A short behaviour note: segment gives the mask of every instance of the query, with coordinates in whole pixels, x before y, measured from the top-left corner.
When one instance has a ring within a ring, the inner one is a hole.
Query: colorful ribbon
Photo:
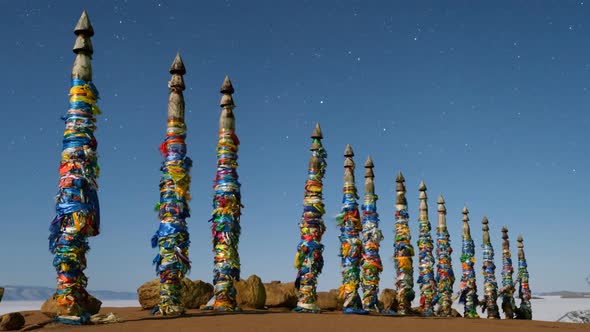
[[[160,277],[160,299],[159,304],[155,306],[152,312],[168,316],[184,315],[185,309],[181,299],[181,280],[190,269],[189,250],[190,243],[186,220],[191,215],[188,203],[190,199],[190,170],[192,166],[192,160],[186,156],[186,126],[183,119],[178,119],[169,113],[165,140],[160,146],[160,150],[165,159],[160,169],[162,173],[160,180],[160,200],[155,209],[158,213],[160,221],[159,229],[152,238],[152,247],[159,246],[159,254],[152,260]],[[184,84],[173,84],[172,82],[180,82],[173,77],[170,86],[170,93],[182,95]],[[184,111],[184,101],[180,98],[182,104],[177,106]],[[180,75],[172,70],[173,75]]]
[[[98,235],[100,227],[100,212],[97,192],[98,186],[96,180],[99,175],[99,167],[97,163],[97,142],[94,136],[96,117],[101,112],[95,104],[100,95],[92,82],[74,78],[71,83],[70,96],[70,107],[63,119],[65,123],[65,129],[63,139],[63,150],[59,169],[60,177],[58,185],[59,189],[56,199],[56,215],[50,226],[49,249],[54,255],[53,264],[58,274],[55,301],[69,316],[85,317],[87,313],[83,306],[88,300],[89,295],[86,290],[87,278],[84,273],[86,266],[86,253],[89,249],[87,238]]]
[[[395,226],[394,261],[394,265],[396,272],[396,281],[395,285],[397,290],[398,304],[398,314],[403,315],[408,315],[411,311],[411,303],[415,296],[414,290],[412,258],[414,255],[414,249],[411,243],[411,239],[410,230],[408,224],[409,215],[407,209],[407,202],[405,196],[406,189],[404,183],[405,180],[400,172],[396,180],[397,184],[397,195],[395,219],[396,219]]]
[[[515,318],[516,310],[516,306],[514,298],[515,288],[513,278],[513,271],[514,273],[509,245],[508,234],[508,230],[505,225],[502,230],[503,245],[502,256],[503,267],[502,270],[502,287],[499,291],[500,295],[502,298],[502,308],[506,319],[511,319]]]
[[[317,295],[316,291],[317,283],[317,279],[322,270],[324,262],[322,254],[324,246],[320,242],[325,229],[322,217],[325,212],[322,194],[323,178],[325,174],[327,153],[321,143],[321,134],[317,135],[313,135],[312,152],[305,189],[304,204],[304,211],[299,226],[300,230],[301,240],[297,248],[297,253],[295,257],[295,267],[298,271],[295,282],[295,286],[299,291],[297,307],[293,311],[302,312],[319,312],[320,308],[317,304]]]
[[[532,316],[531,297],[532,299],[531,291],[529,287],[529,275],[527,267],[527,264],[524,252],[523,238],[519,234],[518,241],[518,276],[519,290],[520,306],[517,311],[517,319],[532,320]]]
[[[483,222],[483,233],[484,235],[482,247],[483,251],[483,260],[482,273],[484,277],[484,295],[482,312],[488,311],[488,318],[496,319],[500,319],[499,310],[497,304],[498,288],[495,276],[494,251],[489,238],[489,232],[488,221],[485,216]]]
[[[437,267],[436,283],[437,283],[438,302],[440,306],[439,316],[446,317],[450,317],[452,313],[452,307],[453,285],[455,281],[455,278],[452,266],[452,254],[453,250],[450,243],[450,238],[447,227],[446,220],[446,209],[444,199],[441,194],[438,200],[439,223],[437,229],[437,248],[436,253],[438,262]]]
[[[437,288],[434,273],[434,257],[432,253],[434,247],[431,235],[431,225],[429,221],[426,190],[426,187],[422,181],[420,188],[420,204],[419,227],[419,237],[417,244],[419,251],[419,276],[417,282],[420,286],[420,305],[423,315],[429,317],[434,315],[434,305],[437,300]]]
[[[469,221],[467,208],[464,208],[462,245],[462,253],[461,257],[462,269],[462,274],[460,286],[460,293],[459,302],[464,304],[464,318],[479,318],[477,311],[478,300],[477,291],[476,278],[474,270],[475,258],[474,243],[471,237],[468,222]]]

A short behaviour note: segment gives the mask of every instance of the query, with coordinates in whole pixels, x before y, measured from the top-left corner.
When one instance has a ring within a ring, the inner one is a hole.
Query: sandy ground
[[[113,311],[121,318],[122,322],[113,324],[86,326],[73,326],[51,323],[34,329],[34,331],[140,331],[148,332],[177,331],[256,331],[305,332],[319,331],[323,332],[334,331],[342,332],[347,331],[399,331],[410,332],[414,331],[455,332],[467,331],[488,332],[511,331],[517,332],[570,331],[590,331],[590,324],[561,323],[540,321],[516,321],[479,319],[473,320],[458,318],[426,318],[412,317],[344,315],[339,312],[327,312],[320,314],[307,314],[293,313],[281,310],[263,311],[245,311],[241,313],[215,313],[197,310],[190,310],[186,316],[177,318],[167,318],[151,316],[148,311],[137,308],[114,308],[102,308],[102,315]],[[46,317],[38,311],[27,311],[23,313],[26,319],[25,327],[49,321]]]

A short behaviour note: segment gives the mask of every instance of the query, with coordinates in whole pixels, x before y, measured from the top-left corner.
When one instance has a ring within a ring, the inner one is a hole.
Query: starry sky
[[[240,138],[239,171],[243,199],[242,234],[239,246],[244,278],[256,272],[263,280],[294,281],[293,260],[299,240],[299,225],[313,125],[320,121],[328,154],[324,196],[326,205],[325,266],[319,281],[320,291],[339,287],[338,229],[334,218],[341,208],[344,147],[349,142],[356,153],[357,181],[362,196],[362,165],[368,154],[374,157],[378,203],[384,239],[380,252],[385,263],[380,287],[394,286],[393,251],[395,176],[400,169],[405,175],[414,246],[418,237],[418,184],[423,178],[428,188],[431,222],[436,223],[436,197],[442,193],[446,199],[456,275],[460,274],[459,258],[462,206],[468,204],[476,247],[476,269],[481,290],[481,218],[488,215],[497,264],[501,266],[501,226],[509,226],[513,253],[516,257],[516,234],[523,233],[533,292],[560,290],[589,290],[584,278],[590,274],[587,248],[590,231],[588,216],[590,165],[587,144],[590,140],[590,49],[588,45],[590,4],[583,1],[388,1],[101,1],[27,1],[0,1],[0,39],[3,45],[0,54],[0,106],[4,118],[0,124],[2,225],[0,243],[4,263],[0,269],[0,285],[35,285],[55,287],[55,273],[48,247],[48,228],[54,213],[64,115],[66,111],[75,37],[72,31],[83,9],[87,10],[94,28],[94,82],[101,93],[98,129],[102,234],[90,240],[87,271],[90,289],[131,291],[157,275],[151,263],[156,253],[149,242],[159,223],[153,208],[159,197],[160,155],[157,148],[165,136],[168,70],[177,51],[181,53],[187,70],[185,90],[188,155],[193,158],[191,216],[188,220],[191,238],[192,279],[212,280],[213,257],[209,224],[216,160],[219,87],[228,73],[235,87],[237,134]]]

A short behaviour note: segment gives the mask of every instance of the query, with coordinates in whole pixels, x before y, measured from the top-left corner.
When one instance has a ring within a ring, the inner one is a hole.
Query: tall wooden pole
[[[321,243],[322,236],[325,231],[325,227],[322,217],[325,212],[323,200],[323,178],[325,174],[327,153],[321,142],[323,136],[320,127],[317,123],[312,134],[311,155],[308,168],[308,176],[305,187],[304,210],[299,224],[301,240],[297,248],[297,253],[295,257],[295,267],[298,271],[294,286],[299,292],[297,306],[293,311],[300,312],[320,312],[320,308],[317,303],[317,279],[322,270],[324,262],[322,253],[324,247]]]
[[[87,278],[84,273],[86,266],[86,253],[89,249],[87,237],[99,235],[100,219],[99,202],[97,192],[98,186],[96,180],[99,175],[99,169],[97,161],[97,142],[94,136],[96,117],[101,112],[96,105],[99,94],[92,81],[92,72],[91,59],[94,50],[90,39],[95,33],[86,12],[84,10],[74,30],[77,37],[73,50],[76,55],[71,74],[70,105],[65,118],[65,129],[63,137],[63,149],[59,170],[60,174],[59,189],[56,200],[56,216],[50,225],[49,247],[54,256],[53,264],[57,272],[57,290],[54,296],[60,316],[72,316],[60,318],[63,323],[83,324],[88,322],[90,315],[95,314],[88,304],[90,297],[86,290]]]
[[[152,239],[152,247],[159,246],[159,252],[154,261],[157,266],[156,270],[160,278],[160,300],[158,305],[154,307],[153,312],[166,316],[176,316],[184,314],[185,309],[181,299],[181,280],[190,269],[190,264],[188,252],[190,243],[186,220],[191,215],[188,203],[190,199],[190,177],[189,173],[192,166],[192,160],[186,156],[186,143],[185,104],[183,94],[185,87],[183,76],[186,71],[179,53],[177,54],[169,70],[172,76],[168,84],[170,90],[167,115],[167,132],[165,140],[161,145],[160,149],[165,159],[161,167],[160,190],[160,200],[157,207],[160,224],[158,230]]]
[[[363,250],[362,256],[361,283],[363,291],[363,296],[362,300],[363,308],[368,311],[379,312],[378,301],[380,274],[383,270],[382,262],[379,253],[380,242],[384,239],[382,233],[379,227],[379,218],[376,205],[378,197],[375,193],[373,163],[370,155],[365,162],[365,183],[364,187],[365,193],[362,207],[362,220],[363,228],[362,232]]]
[[[459,301],[464,304],[464,318],[479,318],[477,311],[477,306],[479,302],[477,294],[476,278],[474,270],[475,259],[474,255],[475,251],[474,243],[470,233],[468,211],[467,207],[464,207],[463,212],[462,253],[461,257],[462,269],[462,276],[460,286],[460,297]]]
[[[494,252],[490,239],[489,232],[488,219],[485,215],[482,221],[483,241],[482,245],[483,253],[483,260],[482,273],[484,276],[484,288],[483,311],[487,311],[487,319],[499,319],[500,317],[497,303],[498,289],[497,283],[495,275]]]
[[[455,278],[452,265],[452,253],[453,251],[450,242],[450,237],[448,231],[446,219],[446,210],[444,198],[440,195],[437,202],[438,206],[437,246],[436,255],[437,253],[437,274],[436,278],[438,298],[438,302],[440,305],[440,310],[438,315],[444,317],[450,317],[452,313],[452,307],[453,285],[455,281]]]
[[[341,232],[339,237],[341,244],[340,252],[342,273],[342,284],[340,288],[340,297],[343,301],[343,313],[367,314],[367,311],[363,310],[361,301],[358,291],[360,283],[360,266],[362,255],[362,244],[359,234],[362,230],[362,226],[357,201],[358,197],[354,174],[355,164],[353,159],[354,153],[350,145],[347,145],[344,152],[345,159],[344,164],[343,207],[340,214],[337,218],[338,223]]]
[[[407,208],[407,201],[405,196],[406,190],[404,182],[405,180],[400,170],[396,179],[397,185],[396,184],[397,197],[395,206],[396,210],[395,216],[396,220],[395,225],[394,264],[396,272],[396,286],[398,302],[398,314],[403,315],[407,315],[411,313],[411,303],[415,296],[414,290],[412,257],[414,256],[414,249],[411,243],[411,237],[410,230],[408,225],[409,215]]]
[[[499,292],[502,299],[502,308],[506,319],[511,319],[515,318],[516,310],[516,305],[514,299],[515,288],[513,278],[513,273],[514,271],[511,256],[507,225],[502,227],[502,237],[503,241],[502,246],[502,259],[503,263],[502,274],[502,287]]]
[[[419,237],[417,244],[419,251],[419,276],[417,281],[420,286],[420,306],[422,310],[422,314],[427,317],[434,316],[434,305],[436,300],[437,290],[434,274],[434,257],[432,252],[434,247],[431,235],[431,226],[428,215],[427,192],[427,188],[423,180],[419,187],[420,194],[419,217]]]
[[[529,287],[529,275],[524,250],[523,237],[519,234],[517,239],[518,245],[518,278],[519,290],[520,306],[517,311],[517,319],[532,320],[532,316],[531,297],[532,299],[531,291]]]
[[[240,280],[240,260],[238,250],[238,246],[241,229],[240,223],[241,209],[241,196],[237,170],[238,148],[240,143],[235,133],[235,120],[233,110],[235,106],[232,96],[234,89],[227,75],[220,90],[222,94],[220,105],[222,109],[219,122],[219,134],[217,150],[217,169],[214,186],[215,194],[213,201],[212,225],[213,249],[215,253],[214,264],[214,293],[215,299],[212,309],[222,311],[231,311],[238,310],[234,282]]]

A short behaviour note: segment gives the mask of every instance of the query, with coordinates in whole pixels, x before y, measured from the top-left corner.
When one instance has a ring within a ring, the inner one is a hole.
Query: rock
[[[383,304],[383,310],[390,310],[397,311],[398,308],[397,293],[394,289],[384,288],[381,292],[380,296],[380,300]]]
[[[56,305],[55,294],[48,299],[42,304],[41,311],[42,313],[51,318],[53,318],[59,315],[73,315],[75,316],[79,314],[79,310],[75,307],[70,308],[66,308]],[[79,303],[79,306],[85,311],[92,315],[97,314],[100,310],[102,302],[93,296],[88,293],[88,300],[84,303]]]
[[[13,312],[15,313],[9,313],[4,315],[0,317],[0,331],[4,331],[19,330],[23,327],[25,323],[25,319],[22,314],[18,312]]]
[[[4,292],[4,288],[0,287],[0,302],[1,302]]]
[[[213,295],[213,287],[211,284],[198,280],[192,281],[186,277],[181,280],[182,293],[180,298],[186,309],[198,308],[202,305],[206,304]],[[139,302],[143,309],[151,309],[160,302],[159,290],[160,286],[160,279],[155,279],[145,283],[137,289]]]
[[[340,291],[337,289],[333,289],[327,292],[317,292],[318,297],[317,299],[317,303],[321,310],[334,311],[338,310],[342,310],[343,306],[343,300],[339,298]]]
[[[236,299],[237,305],[241,308],[245,308],[264,309],[266,300],[266,291],[264,285],[259,277],[255,275],[252,275],[245,280],[240,280],[234,283],[237,292]]]
[[[282,283],[279,281],[272,281],[272,282],[264,284],[266,295],[266,301],[265,305],[270,308],[285,307],[291,309],[295,308],[297,304],[298,298],[297,290],[296,290],[294,282],[286,283]]]

